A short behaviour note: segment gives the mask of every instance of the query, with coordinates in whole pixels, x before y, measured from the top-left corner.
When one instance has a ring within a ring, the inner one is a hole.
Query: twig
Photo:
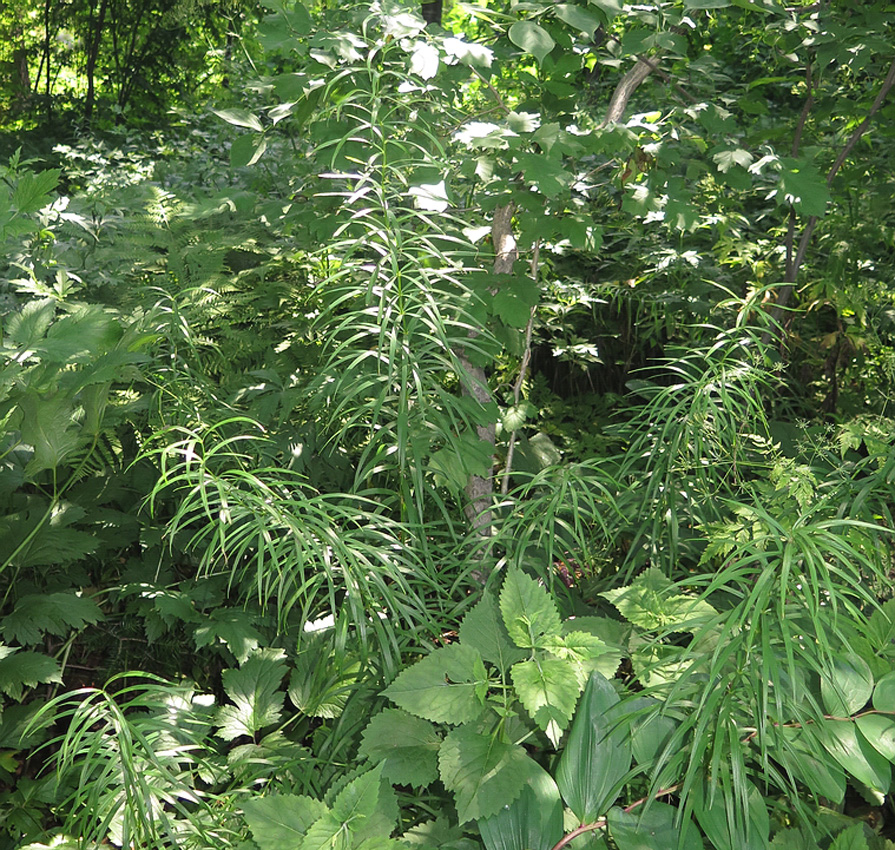
[[[563,837],[550,850],[560,850],[576,838],[585,833],[591,831],[604,828],[608,823],[607,818],[601,818],[596,821],[588,824],[583,824]],[[624,812],[629,813],[634,809],[647,802],[676,792],[682,787],[679,783],[668,788],[659,790],[654,794],[644,797],[638,800],[624,808]]]
[[[473,73],[488,89],[491,94],[500,106],[508,113],[513,112],[506,104],[499,93],[490,81],[485,78],[477,69],[471,68]]]

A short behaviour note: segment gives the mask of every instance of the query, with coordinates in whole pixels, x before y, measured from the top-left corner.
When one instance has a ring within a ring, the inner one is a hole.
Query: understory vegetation
[[[235,850],[884,850],[895,847],[895,517],[895,217],[893,198],[895,15],[889,5],[732,0],[445,3],[199,3],[84,3],[53,11],[33,2],[22,19],[1,10],[5,164],[0,169],[0,590],[0,848],[231,848]]]

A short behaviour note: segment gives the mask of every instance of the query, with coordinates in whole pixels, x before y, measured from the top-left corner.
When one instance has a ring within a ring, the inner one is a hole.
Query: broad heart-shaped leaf
[[[889,716],[868,714],[857,717],[856,721],[859,731],[870,744],[890,762],[895,763],[895,719]]]
[[[618,850],[702,850],[703,844],[695,825],[689,826],[681,843],[681,829],[674,823],[679,810],[669,805],[659,802],[651,802],[648,808],[641,812],[628,812],[616,806],[609,810],[607,817],[609,832]]]
[[[329,810],[323,802],[307,796],[278,794],[265,797],[249,797],[243,805],[246,822],[251,830],[253,839],[261,850],[298,850],[307,831],[313,823],[323,816]]]
[[[561,621],[557,607],[544,587],[517,568],[511,568],[508,572],[500,596],[500,609],[508,634],[517,646],[528,649],[544,648],[544,637],[558,637],[561,632]]]
[[[59,592],[50,594],[31,594],[20,597],[16,602],[14,610],[2,620],[2,633],[5,640],[14,640],[23,645],[36,644],[46,632],[60,637],[66,635],[72,629],[79,630],[88,624],[92,624],[104,619],[101,611],[93,599],[68,592]]]
[[[476,649],[456,643],[438,649],[401,673],[383,693],[404,710],[428,720],[453,724],[469,723],[479,715],[483,707],[488,684],[487,675],[481,656]]]
[[[34,688],[39,684],[62,683],[61,669],[57,661],[43,654],[0,645],[0,692],[7,693],[13,700],[20,700],[26,688]]]
[[[642,629],[653,631],[671,630],[680,631],[692,631],[707,620],[717,615],[715,609],[706,602],[689,595],[679,593],[675,585],[657,567],[650,567],[638,576],[631,585],[604,592],[600,594],[612,603],[627,620]]]
[[[574,180],[574,175],[563,167],[562,162],[557,156],[548,156],[543,154],[519,153],[516,157],[517,164],[522,171],[524,180],[535,187],[539,192],[549,198],[553,198],[567,190]]]
[[[500,741],[492,736],[480,734],[468,727],[460,727],[451,731],[444,740],[439,753],[439,771],[443,783],[454,795],[460,823],[492,816],[515,800],[538,766],[528,756],[522,747]]]
[[[840,717],[848,717],[864,707],[870,700],[874,685],[872,673],[866,662],[856,655],[850,654],[845,656],[833,659],[830,669],[821,676],[821,693],[825,709],[829,714]]]
[[[438,766],[437,755],[442,739],[430,722],[398,709],[387,708],[371,719],[364,732],[358,754],[374,762],[384,761],[383,775],[396,784],[424,787],[438,778]]]
[[[370,818],[376,813],[379,803],[382,786],[383,765],[380,764],[351,781],[337,796],[332,807],[332,812],[334,816],[349,825],[357,823],[361,819]],[[358,828],[354,825],[352,829]]]
[[[508,33],[510,40],[524,51],[534,55],[541,64],[555,46],[554,40],[544,28],[530,21],[518,21],[511,26]]]
[[[566,633],[562,637],[545,641],[549,652],[559,658],[569,662],[578,678],[580,689],[585,686],[591,674],[595,669],[608,678],[612,677],[618,668],[621,658],[621,653],[607,646],[600,637],[586,631],[567,630],[577,621],[571,620],[563,623],[563,629]]]
[[[607,811],[619,790],[623,777],[629,772],[632,756],[630,725],[613,707],[619,704],[619,697],[610,683],[597,671],[591,675],[581,699],[556,772],[556,780],[565,801],[580,823],[593,822]]]
[[[571,663],[557,658],[540,658],[516,663],[511,670],[512,681],[518,697],[533,720],[547,735],[556,747],[572,716],[582,686]]]
[[[497,602],[492,594],[486,592],[481,599],[465,616],[459,628],[460,644],[477,650],[485,661],[495,665],[501,672],[506,673],[513,664],[525,658],[527,654],[512,643],[502,620]]]
[[[529,278],[521,277],[507,274],[493,277],[499,277],[498,288],[491,300],[491,309],[493,314],[499,316],[502,321],[509,326],[524,330],[530,320],[532,308],[538,303],[540,296],[540,291],[536,283]]]
[[[327,811],[309,828],[301,845],[301,850],[347,850],[351,845],[351,834],[349,828],[331,812]]]
[[[814,732],[825,748],[847,772],[852,777],[862,784],[872,796],[874,804],[881,805],[892,782],[892,769],[889,761],[867,742],[853,722],[826,720],[821,724],[816,724]]]
[[[563,809],[559,791],[552,777],[537,765],[521,793],[513,802],[505,806],[496,814],[478,821],[478,827],[487,850],[550,850],[563,836]]]
[[[345,850],[349,847],[381,848],[391,847],[388,837],[396,826],[398,813],[397,801],[391,785],[383,779],[381,765],[358,776],[338,793],[331,809],[311,825],[302,844],[302,850]]]
[[[285,694],[277,690],[286,672],[282,650],[262,649],[248,658],[239,669],[225,670],[222,675],[223,684],[227,695],[233,704],[220,706],[215,721],[220,728],[217,734],[225,740],[230,741],[243,735],[253,736],[258,731],[279,721],[282,711]]]
[[[839,833],[829,847],[829,850],[870,850],[865,833],[865,824],[859,822],[851,826]],[[886,845],[892,844],[887,840]]]

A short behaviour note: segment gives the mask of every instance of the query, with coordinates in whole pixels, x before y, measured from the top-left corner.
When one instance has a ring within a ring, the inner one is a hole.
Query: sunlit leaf
[[[581,685],[571,664],[560,659],[541,658],[515,664],[511,670],[512,679],[518,698],[532,718],[556,746],[571,718],[580,692]]]
[[[327,811],[325,804],[311,797],[285,794],[276,794],[263,797],[250,797],[244,801],[243,805],[246,821],[252,832],[252,837],[261,850],[298,850],[309,827]]]
[[[231,125],[253,130],[257,132],[261,132],[263,127],[258,117],[247,110],[239,108],[232,108],[223,110],[212,109],[212,112]]]
[[[279,688],[286,671],[284,656],[281,651],[264,649],[256,651],[237,669],[225,670],[222,675],[224,687],[231,704],[223,705],[218,709],[216,723],[220,727],[218,735],[228,742],[243,735],[253,736],[259,731],[278,722],[282,713],[285,695]]]
[[[461,643],[455,643],[438,649],[402,672],[383,693],[399,706],[417,716],[431,721],[457,724],[469,722],[479,715],[484,705],[484,696],[487,685],[487,674],[478,651]]]
[[[561,631],[561,622],[556,605],[544,587],[519,569],[509,569],[499,599],[500,611],[508,633],[517,646],[528,649],[544,647],[544,638],[559,636]]]
[[[531,21],[518,21],[509,28],[508,35],[512,42],[526,52],[534,55],[541,64],[555,46],[555,42],[548,32],[541,26]]]

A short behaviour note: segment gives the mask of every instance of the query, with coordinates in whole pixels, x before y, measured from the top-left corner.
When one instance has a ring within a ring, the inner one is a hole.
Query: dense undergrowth
[[[213,847],[319,850],[634,848],[885,848],[895,748],[892,419],[891,259],[874,187],[828,213],[798,310],[773,310],[791,222],[821,215],[831,197],[814,164],[746,171],[738,140],[700,169],[669,149],[706,150],[696,132],[737,134],[724,109],[686,105],[605,127],[591,104],[615,89],[592,70],[583,102],[570,84],[590,20],[612,27],[614,6],[602,3],[517,19],[455,18],[456,32],[428,28],[410,9],[373,9],[320,28],[300,5],[282,6],[264,22],[269,51],[254,85],[157,135],[93,134],[55,147],[50,162],[9,161],[0,188],[2,370],[0,374],[0,811],[1,847]],[[500,216],[512,221],[515,242],[506,271],[488,241]],[[741,58],[717,21],[718,52],[731,70]],[[484,498],[467,494],[471,478],[492,483]]]

